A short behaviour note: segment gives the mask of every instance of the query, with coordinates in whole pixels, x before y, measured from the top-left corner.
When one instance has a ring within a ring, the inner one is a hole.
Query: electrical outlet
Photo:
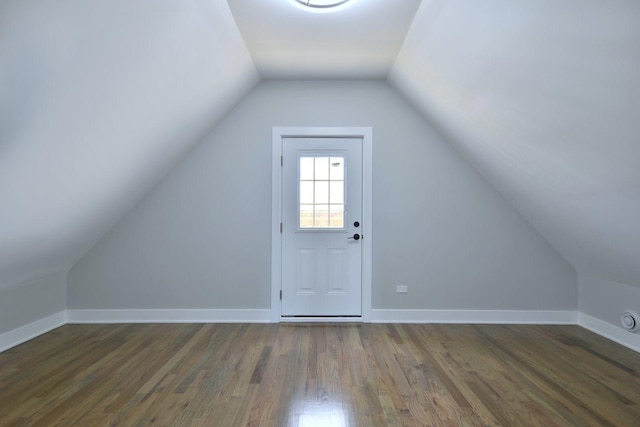
[[[404,285],[397,285],[396,288],[396,292],[399,293],[408,293],[408,286]]]

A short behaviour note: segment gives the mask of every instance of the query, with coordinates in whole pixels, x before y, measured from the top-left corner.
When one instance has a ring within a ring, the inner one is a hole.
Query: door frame
[[[282,236],[280,228],[282,217],[282,144],[284,138],[362,138],[362,144],[362,245],[362,314],[361,321],[370,323],[372,302],[372,242],[373,238],[372,227],[372,143],[373,131],[372,127],[273,127],[272,132],[272,234],[271,257],[271,322],[276,323],[283,321],[293,322],[298,321],[313,321],[332,322],[345,320],[351,322],[358,321],[358,318],[282,318],[280,294],[282,283]]]

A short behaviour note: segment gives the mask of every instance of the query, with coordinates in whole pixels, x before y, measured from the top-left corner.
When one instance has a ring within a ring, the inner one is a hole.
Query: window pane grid
[[[316,156],[314,157],[300,157],[299,186],[300,191],[299,198],[299,228],[344,228],[344,157],[326,157]]]

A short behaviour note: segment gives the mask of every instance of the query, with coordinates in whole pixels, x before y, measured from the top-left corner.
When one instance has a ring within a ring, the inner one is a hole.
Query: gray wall
[[[373,308],[400,309],[507,309],[574,310],[577,305],[577,276],[573,268],[452,149],[415,110],[386,83],[375,81],[322,82],[263,81],[161,182],[69,271],[68,309],[179,308],[270,308],[270,281],[271,127],[276,126],[372,126],[374,130],[373,201]],[[409,294],[401,295],[395,293],[395,284],[409,285]]]
[[[66,294],[67,276],[65,272],[48,275],[40,279],[7,287],[0,289],[0,334],[15,329],[51,315],[64,311],[66,307]]]

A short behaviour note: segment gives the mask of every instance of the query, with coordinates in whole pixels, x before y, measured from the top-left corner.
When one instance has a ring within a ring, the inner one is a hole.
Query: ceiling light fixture
[[[294,0],[306,7],[322,9],[337,7],[346,3],[351,0]]]

